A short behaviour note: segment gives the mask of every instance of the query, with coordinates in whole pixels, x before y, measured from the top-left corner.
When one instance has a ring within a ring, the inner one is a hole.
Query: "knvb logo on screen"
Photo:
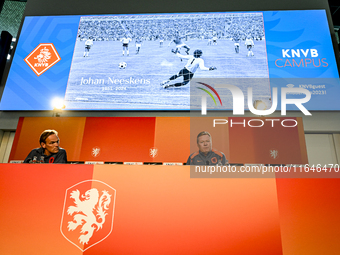
[[[39,76],[61,60],[61,59],[57,51],[52,43],[40,43],[24,60],[34,72],[37,76]]]

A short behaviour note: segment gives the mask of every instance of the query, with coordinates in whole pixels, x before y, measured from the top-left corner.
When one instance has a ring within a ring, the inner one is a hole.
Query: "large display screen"
[[[296,85],[311,90],[312,97],[308,105],[308,110],[340,110],[340,106],[336,100],[340,95],[339,77],[325,11],[320,9],[304,11],[275,11],[253,12],[152,14],[77,16],[29,16],[25,18],[15,54],[0,105],[0,110],[53,110],[52,102],[54,98],[62,98],[67,110],[190,110],[190,83],[183,81],[184,70],[191,70],[189,78],[263,78],[270,81],[261,86],[253,87],[255,94],[271,99],[271,87],[279,85],[270,85],[271,78],[283,78],[283,86],[292,83],[284,79],[297,78],[305,78],[309,80]],[[198,57],[203,60],[194,68],[190,67],[191,61]],[[323,79],[331,78],[333,82],[319,82]],[[181,85],[173,86],[166,86],[177,83]],[[313,84],[314,77],[317,82]]]

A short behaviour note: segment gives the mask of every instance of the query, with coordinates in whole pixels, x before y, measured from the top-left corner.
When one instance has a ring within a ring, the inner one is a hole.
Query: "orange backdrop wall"
[[[186,254],[228,254],[251,255],[276,254],[293,255],[300,254],[317,255],[321,254],[338,255],[340,248],[339,237],[340,221],[338,215],[340,208],[340,178],[309,179],[271,178],[190,178],[190,166],[182,166],[69,165],[53,164],[0,164],[0,254],[22,255],[29,254],[68,254],[72,255],[113,254]],[[104,210],[107,214],[103,227],[94,232],[87,244],[80,244],[81,226],[72,231],[67,229],[68,222],[72,220],[73,215],[67,211],[73,206],[77,206],[82,212],[86,208],[78,206],[69,194],[78,190],[80,201],[87,201],[86,192],[92,188],[98,188],[98,182],[106,186],[105,190],[112,196],[109,206]],[[81,186],[84,182],[86,187]]]

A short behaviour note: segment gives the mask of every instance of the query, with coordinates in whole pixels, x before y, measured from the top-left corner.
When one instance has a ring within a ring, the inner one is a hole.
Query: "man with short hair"
[[[184,43],[183,44],[182,39],[186,37],[187,36],[184,36],[180,37],[178,32],[177,31],[175,39],[171,40],[168,46],[172,45],[171,44],[171,43],[175,43],[176,47],[177,48],[173,51],[176,53],[179,53],[181,48],[185,48],[185,51],[187,55],[189,55],[190,47]]]
[[[192,153],[189,157],[186,164],[189,165],[225,165],[227,162],[225,155],[221,152],[212,148],[212,141],[210,133],[206,131],[203,131],[198,134],[197,139],[197,145],[199,149],[199,151]]]
[[[84,52],[83,57],[87,57],[89,56],[89,52],[91,48],[93,45],[93,40],[90,36],[87,41],[86,39],[85,45],[85,49]]]
[[[239,53],[240,43],[240,39],[238,35],[235,35],[233,39],[234,41],[235,52],[238,53]]]
[[[42,163],[67,163],[67,155],[65,150],[59,147],[59,143],[60,141],[58,136],[58,132],[54,130],[44,130],[40,136],[39,142],[41,147],[39,148],[33,149],[29,154],[24,161],[24,163],[35,163],[35,161]]]
[[[142,43],[142,39],[139,37],[138,37],[135,42],[136,48],[136,54],[140,54],[139,53]]]
[[[122,42],[123,50],[123,57],[125,54],[125,49],[127,53],[127,56],[129,56],[129,50],[128,46],[129,42],[133,41],[132,40],[129,36],[125,35],[120,41]]]
[[[254,48],[254,43],[250,36],[248,36],[245,42],[246,48],[247,46],[248,52],[247,57],[252,56],[254,56],[254,54],[252,50],[253,46]]]

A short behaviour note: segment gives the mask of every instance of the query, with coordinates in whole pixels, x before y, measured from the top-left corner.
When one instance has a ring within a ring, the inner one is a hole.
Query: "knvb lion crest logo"
[[[51,43],[42,43],[37,46],[24,60],[30,67],[35,73],[38,77],[39,76],[61,60],[61,59],[53,44]]]
[[[93,149],[92,147],[91,155],[94,157],[98,157],[100,154],[101,149],[98,147],[94,147]]]
[[[276,159],[278,156],[278,150],[273,149],[271,150],[270,151],[270,156],[274,159]]]
[[[113,228],[114,210],[116,190],[103,182],[95,180],[86,180],[74,185],[66,190],[64,205],[60,229],[63,236],[71,243],[77,247],[83,252],[93,246],[101,242],[111,234]]]
[[[154,158],[158,156],[158,149],[154,147],[153,147],[149,149],[149,153],[150,157]]]

